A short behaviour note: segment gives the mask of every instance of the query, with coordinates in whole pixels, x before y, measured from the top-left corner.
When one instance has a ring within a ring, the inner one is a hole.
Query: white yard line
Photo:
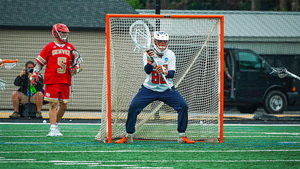
[[[284,149],[280,150],[222,150],[224,151],[218,150],[159,150],[155,151],[149,150],[122,150],[104,151],[100,150],[94,151],[0,151],[0,154],[11,154],[9,153],[16,154],[21,154],[25,153],[30,154],[41,153],[39,154],[50,153],[227,153],[225,152],[230,153],[234,152],[238,153],[249,152],[300,152],[300,149]]]
[[[102,160],[92,161],[37,161],[34,159],[8,159],[4,160],[0,159],[0,163],[9,163],[7,162],[14,163],[24,163],[24,161],[27,161],[31,163],[53,163],[57,165],[99,165],[102,163],[147,163],[151,162],[160,163],[164,163],[162,162],[168,163],[172,162],[173,163],[177,162],[178,163],[185,163],[189,162],[189,163],[193,162],[196,163],[207,162],[211,163],[218,162],[222,163],[225,162],[251,162],[300,162],[300,159],[290,160],[119,160],[121,161],[116,160],[100,161]],[[135,165],[129,165],[132,166],[137,166]]]

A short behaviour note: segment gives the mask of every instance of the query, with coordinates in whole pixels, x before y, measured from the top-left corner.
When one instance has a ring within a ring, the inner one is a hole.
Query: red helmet
[[[53,25],[52,33],[54,37],[62,43],[64,43],[64,44],[68,42],[68,35],[67,33],[65,37],[63,37],[60,33],[60,32],[69,33],[69,31],[68,27],[64,24],[62,24],[58,23],[58,24]]]

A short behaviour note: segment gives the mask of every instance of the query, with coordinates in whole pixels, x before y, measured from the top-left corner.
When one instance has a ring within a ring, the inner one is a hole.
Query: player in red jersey
[[[45,91],[44,96],[44,100],[49,101],[50,105],[49,107],[50,131],[47,136],[62,136],[62,135],[58,127],[58,124],[62,118],[67,108],[69,100],[71,80],[72,76],[79,72],[80,66],[75,59],[77,57],[78,53],[73,46],[73,45],[68,42],[68,36],[69,30],[67,26],[63,24],[58,23],[58,24],[53,25],[52,33],[56,40],[47,44],[36,59],[37,63],[35,67],[31,77],[31,81],[33,84],[37,82],[39,73],[42,68],[46,65],[44,77]],[[57,110],[58,104],[59,101],[59,107]]]

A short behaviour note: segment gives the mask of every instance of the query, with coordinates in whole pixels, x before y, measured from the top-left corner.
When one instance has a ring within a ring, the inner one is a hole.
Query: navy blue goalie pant
[[[185,100],[179,92],[173,87],[172,86],[173,92],[169,89],[163,92],[157,92],[150,90],[146,88],[142,85],[142,86],[139,90],[139,91],[134,98],[131,103],[128,111],[128,115],[126,123],[126,129],[127,133],[133,133],[135,132],[135,128],[136,120],[138,115],[146,106],[152,102],[157,100],[161,101],[165,103],[177,111],[178,115],[177,129],[179,133],[184,133],[186,130],[188,122],[188,106]]]

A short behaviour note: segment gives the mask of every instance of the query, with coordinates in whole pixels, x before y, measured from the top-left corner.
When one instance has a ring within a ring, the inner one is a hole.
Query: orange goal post
[[[223,72],[224,24],[224,15],[152,15],[118,14],[106,14],[106,55],[104,65],[102,96],[101,126],[95,140],[111,143],[113,139],[118,139],[126,134],[125,126],[129,105],[144,81],[146,77],[143,67],[143,62],[142,57],[146,47],[152,48],[152,40],[149,39],[153,32],[159,30],[167,32],[170,38],[168,47],[175,53],[176,59],[176,70],[175,77],[172,79],[175,86],[185,99],[189,107],[188,114],[188,127],[185,134],[191,139],[196,141],[219,142],[223,142]],[[133,135],[133,139],[152,140],[177,140],[178,136],[177,127],[177,112],[167,105],[159,101],[155,101],[147,106],[137,117],[136,127],[136,131]]]

